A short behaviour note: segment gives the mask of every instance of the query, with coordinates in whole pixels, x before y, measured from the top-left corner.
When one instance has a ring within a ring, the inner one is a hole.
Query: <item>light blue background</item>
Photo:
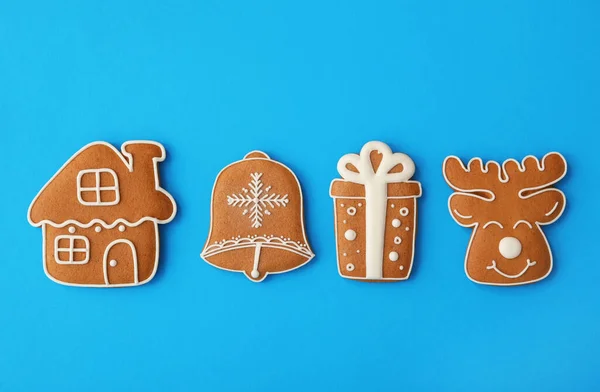
[[[297,1],[92,1],[0,1],[0,128],[3,152],[0,277],[0,391],[311,391],[429,390],[434,391],[591,391],[600,389],[600,261],[598,257],[598,224],[600,97],[600,4],[596,1]],[[162,227],[161,264],[155,280],[141,288],[108,290],[62,287],[44,277],[41,260],[41,230],[27,225],[26,208],[39,189],[72,154],[89,141],[102,140],[117,144],[136,138],[157,139],[167,147],[167,161],[161,165],[162,184],[174,195],[181,210],[173,223]],[[553,151],[563,152],[569,163],[569,175],[558,185],[568,196],[568,208],[559,222],[545,229],[555,254],[555,269],[547,280],[527,287],[505,288],[479,286],[466,279],[462,264],[471,230],[458,226],[447,212],[446,201],[450,192],[441,175],[441,164],[447,154],[500,160]],[[301,269],[254,284],[241,275],[217,270],[198,258],[208,232],[210,191],[218,170],[253,149],[262,149],[293,168],[304,188],[309,239],[318,257]],[[415,269],[409,281],[393,284],[364,284],[337,276],[329,182],[337,176],[336,163],[341,154],[357,152],[367,140],[382,140],[413,157],[422,189]]]

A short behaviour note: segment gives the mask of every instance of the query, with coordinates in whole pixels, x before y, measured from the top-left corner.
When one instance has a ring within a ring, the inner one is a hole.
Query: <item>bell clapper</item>
[[[257,243],[256,245],[255,252],[254,256],[253,269],[251,272],[251,277],[255,279],[257,279],[260,275],[258,268],[262,244],[261,243]]]

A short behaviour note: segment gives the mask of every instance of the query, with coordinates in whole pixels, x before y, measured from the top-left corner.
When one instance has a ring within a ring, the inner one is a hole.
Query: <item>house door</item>
[[[131,285],[139,283],[138,276],[138,263],[136,249],[134,245],[131,241],[124,239],[120,239],[112,242],[108,245],[105,251],[103,260],[104,280],[107,285]]]

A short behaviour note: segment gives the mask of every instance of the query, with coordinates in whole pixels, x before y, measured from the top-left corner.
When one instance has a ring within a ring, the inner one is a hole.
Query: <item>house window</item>
[[[107,206],[119,204],[120,199],[118,178],[116,174],[112,169],[105,168],[103,169],[89,169],[80,171],[77,178],[77,195],[80,203],[87,206]]]
[[[58,235],[55,240],[54,255],[55,259],[58,264],[86,264],[89,260],[89,241],[87,237],[78,235]]]

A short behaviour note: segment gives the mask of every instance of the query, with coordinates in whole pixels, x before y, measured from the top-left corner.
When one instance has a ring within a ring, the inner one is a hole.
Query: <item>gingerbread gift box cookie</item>
[[[421,196],[421,184],[416,181],[410,181],[415,171],[415,165],[408,155],[401,153],[393,153],[389,146],[382,142],[372,141],[364,145],[359,154],[347,154],[339,160],[337,168],[342,178],[333,181],[330,188],[330,195],[334,200],[336,244],[337,248],[338,270],[341,276],[352,279],[374,281],[391,281],[404,280],[409,277],[413,263],[417,216],[417,198]]]
[[[552,186],[567,174],[567,162],[561,154],[554,152],[546,155],[541,160],[529,155],[520,163],[512,158],[501,163],[490,161],[484,165],[480,158],[474,158],[465,166],[459,158],[451,156],[444,160],[443,173],[446,181],[455,192],[450,197],[448,203],[450,214],[459,225],[473,228],[465,259],[465,272],[472,281],[483,284],[505,286],[512,286],[536,282],[548,276],[552,270],[553,260],[550,246],[541,227],[555,222],[563,213],[566,202],[565,194]]]
[[[243,160],[230,164],[219,173],[214,184],[212,195],[210,232],[201,257],[210,264],[224,270],[242,272],[254,282],[260,282],[269,274],[283,273],[300,267],[315,257],[307,241],[304,226],[302,191],[296,176],[289,168],[260,151],[253,151],[245,156]]]
[[[170,222],[176,214],[176,204],[172,196],[160,186],[158,166],[166,157],[165,149],[161,144],[151,141],[130,141],[123,144],[120,152],[110,144],[103,142],[95,142],[85,146],[71,157],[40,191],[29,207],[28,220],[34,227],[42,227],[43,245],[43,264],[46,275],[56,282],[67,285],[101,287],[117,287],[141,285],[151,280],[156,273],[159,259],[159,238],[158,225]]]

